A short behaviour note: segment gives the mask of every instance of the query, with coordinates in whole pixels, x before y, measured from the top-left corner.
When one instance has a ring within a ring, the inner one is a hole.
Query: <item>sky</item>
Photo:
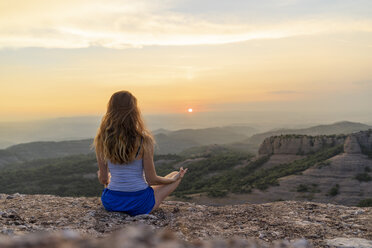
[[[0,121],[26,120],[67,116],[103,115],[110,95],[119,90],[129,90],[136,96],[143,114],[197,114],[216,112],[247,112],[306,114],[317,116],[332,116],[334,121],[347,120],[372,122],[372,7],[372,2],[368,0],[264,0],[196,1],[176,0],[172,1],[86,0],[2,0],[0,6]],[[186,112],[190,108],[194,109],[193,113]]]

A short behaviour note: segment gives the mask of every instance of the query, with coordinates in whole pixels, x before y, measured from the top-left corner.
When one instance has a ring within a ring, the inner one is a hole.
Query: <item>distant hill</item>
[[[161,154],[174,153],[178,153],[190,147],[207,145],[216,144],[223,144],[235,142],[243,140],[247,138],[253,134],[257,132],[257,130],[251,127],[243,126],[227,126],[223,127],[216,127],[200,129],[185,129],[173,131],[164,132],[154,135],[158,145],[157,153]]]
[[[238,150],[244,152],[256,153],[259,146],[266,137],[277,135],[286,134],[326,135],[335,134],[350,133],[363,130],[367,130],[370,126],[360,123],[346,122],[340,122],[328,125],[320,125],[308,128],[296,129],[283,129],[257,134],[257,130],[248,126],[233,126],[217,127],[198,129],[183,129],[174,131],[163,129],[156,130],[154,134],[157,144],[155,152],[157,154],[179,153],[190,148],[200,149],[199,147],[217,144],[233,150]],[[90,152],[89,145],[94,141],[91,139],[82,139],[84,140],[54,141],[44,141],[25,143],[12,146],[6,149],[0,150],[0,168],[6,164],[36,159],[49,158],[81,154],[85,154]]]
[[[250,137],[243,141],[230,144],[229,146],[243,149],[245,148],[252,152],[257,152],[259,145],[263,142],[265,138],[272,136],[282,135],[289,134],[295,134],[310,135],[314,136],[319,135],[347,134],[370,129],[372,126],[367,125],[362,123],[344,121],[342,122],[337,122],[332,124],[324,125],[319,125],[307,128],[295,129],[280,129],[272,130],[267,132],[256,134]]]
[[[171,132],[172,131],[162,128],[158,128],[160,129],[153,130],[152,133],[153,135],[162,134],[167,134]]]
[[[17,143],[5,140],[0,139],[0,149],[8,147],[16,144]]]
[[[0,121],[0,149],[4,149],[15,144],[39,141],[60,141],[94,138],[103,116],[73,116],[71,117],[65,117],[24,121]],[[268,130],[267,124],[246,122],[249,118],[247,113],[224,112],[209,112],[198,113],[196,112],[191,115],[187,113],[177,114],[144,114],[143,117],[147,126],[150,130],[154,130],[154,134],[163,133],[167,134],[168,130],[173,131],[178,129],[193,128],[197,129],[216,126],[255,126],[259,127],[261,131]],[[239,124],[229,124],[238,122],[239,120]],[[251,132],[248,136],[252,136]]]
[[[299,134],[316,135],[345,134],[363,130],[367,130],[370,126],[361,123],[345,122],[340,122],[328,125],[320,125],[308,128],[296,129],[283,129],[257,134],[257,129],[247,126],[232,126],[216,127],[197,129],[184,129],[171,131],[166,129],[158,129],[153,132],[157,143],[155,153],[160,154],[179,153],[187,149],[194,147],[206,146],[216,144],[223,145],[233,150],[247,151],[253,153],[257,152],[259,146],[266,137],[284,134]],[[83,139],[81,140],[69,140],[56,142],[54,141],[42,141],[26,143],[11,146],[6,149],[0,150],[0,167],[4,164],[42,158],[49,158],[80,154],[90,153],[89,146],[93,141],[92,139]]]
[[[51,119],[22,122],[0,122],[0,149],[8,147],[10,145],[38,141],[58,141],[75,140],[92,138],[96,133],[101,117],[97,116],[83,116],[81,117],[67,117]]]
[[[52,158],[61,157],[79,154],[86,154],[94,152],[89,147],[92,142],[92,139],[87,139],[83,140],[77,140],[63,141],[57,142],[51,141],[29,142],[31,143],[20,144],[12,146],[6,149],[0,150],[0,168],[7,164],[14,163],[19,163],[36,159]]]
[[[244,139],[255,132],[256,132],[256,129],[244,126],[228,126],[224,127],[217,127],[201,129],[187,129],[172,131],[164,129],[159,129],[155,131],[155,137],[157,144],[155,152],[157,154],[161,154],[178,153],[191,147],[197,147],[203,145],[220,144],[237,141]],[[6,164],[23,162],[35,159],[52,158],[74,155],[81,154],[86,154],[94,151],[89,148],[90,145],[93,141],[93,139],[82,139],[84,140],[53,141],[43,141],[24,143],[11,146],[5,149],[0,150],[0,168]]]

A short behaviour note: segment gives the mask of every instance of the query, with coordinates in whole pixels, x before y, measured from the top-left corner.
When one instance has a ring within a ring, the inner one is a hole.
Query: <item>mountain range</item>
[[[366,130],[372,127],[361,123],[347,122],[340,122],[328,125],[321,125],[307,128],[297,129],[287,129],[273,130],[269,132],[257,133],[257,129],[247,126],[230,126],[195,129],[183,129],[174,131],[163,129],[154,130],[153,134],[157,143],[155,153],[160,154],[178,153],[194,147],[194,150],[203,149],[202,146],[206,146],[216,144],[222,145],[230,149],[253,153],[257,152],[259,146],[264,139],[271,136],[290,133],[295,134],[306,134],[310,135],[352,133],[352,132]],[[93,141],[90,137],[89,139],[61,141],[41,141],[17,144],[4,149],[0,150],[0,167],[6,164],[44,158],[51,158],[71,155],[86,154],[94,151],[89,148]]]

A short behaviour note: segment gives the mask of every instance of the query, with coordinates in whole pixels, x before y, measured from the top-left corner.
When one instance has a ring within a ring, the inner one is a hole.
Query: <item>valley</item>
[[[288,134],[266,137],[255,153],[242,149],[237,149],[229,143],[216,144],[212,142],[223,142],[223,136],[228,135],[231,130],[227,131],[223,127],[197,130],[181,130],[171,134],[161,129],[156,135],[164,135],[177,139],[188,137],[196,143],[205,145],[191,146],[179,152],[164,154],[156,153],[154,159],[158,175],[166,175],[182,166],[189,168],[189,172],[171,197],[171,199],[210,205],[224,205],[249,203],[261,203],[288,200],[321,202],[354,206],[368,203],[372,197],[372,183],[371,178],[372,160],[370,156],[372,149],[372,131],[361,131],[350,134],[337,134],[312,136],[304,134]],[[96,178],[97,166],[95,153],[89,149],[90,139],[78,141],[48,142],[36,142],[17,145],[0,151],[0,187],[2,193],[47,194],[62,196],[99,196],[103,189]],[[250,132],[249,129],[240,128],[240,132]],[[205,138],[214,135],[214,139]]]

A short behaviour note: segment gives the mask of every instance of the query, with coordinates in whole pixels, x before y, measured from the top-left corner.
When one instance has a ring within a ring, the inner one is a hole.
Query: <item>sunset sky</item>
[[[176,0],[172,1],[86,0],[3,0],[0,4],[0,121],[23,120],[64,116],[97,115],[104,113],[109,97],[117,90],[129,90],[138,98],[143,114],[183,113],[188,114],[219,111],[279,111],[333,113],[340,113],[340,118],[347,119],[354,113],[361,117],[372,115],[372,0],[240,0],[223,1],[213,0],[197,1]],[[187,113],[189,108],[193,109],[193,113]]]

